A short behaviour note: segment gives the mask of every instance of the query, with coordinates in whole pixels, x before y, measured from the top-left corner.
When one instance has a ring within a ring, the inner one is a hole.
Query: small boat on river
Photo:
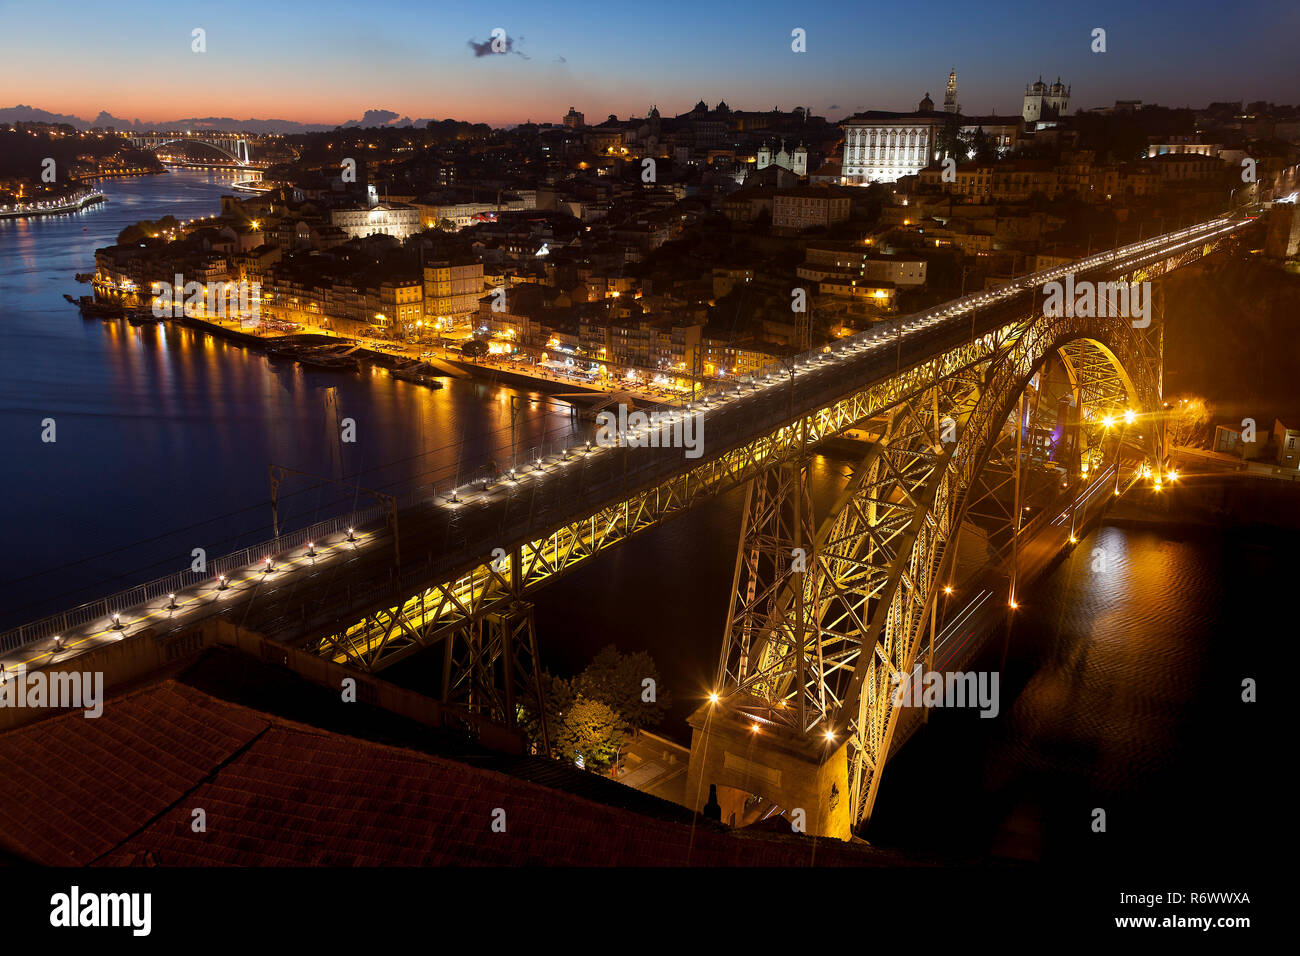
[[[123,314],[123,309],[121,305],[98,302],[91,296],[81,296],[78,303],[83,318],[121,318]]]
[[[333,354],[327,351],[307,351],[297,356],[298,364],[305,368],[325,371],[354,372],[359,370],[359,364],[356,357]]]
[[[413,362],[391,369],[390,374],[397,380],[419,385],[432,389],[440,389],[445,386],[432,374],[437,370],[423,362]]]

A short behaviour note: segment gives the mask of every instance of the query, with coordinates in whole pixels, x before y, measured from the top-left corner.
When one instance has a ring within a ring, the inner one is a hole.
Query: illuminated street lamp
[[[221,573],[218,577],[219,582],[217,590],[222,591],[228,589],[227,576]]]

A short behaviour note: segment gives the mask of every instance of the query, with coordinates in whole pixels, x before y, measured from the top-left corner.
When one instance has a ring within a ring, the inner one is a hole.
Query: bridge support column
[[[446,638],[442,700],[488,717],[512,729],[518,727],[519,707],[538,707],[543,746],[549,741],[542,702],[533,604],[521,601],[502,612],[491,612],[471,621]]]
[[[758,699],[769,714],[780,700],[785,721],[806,728],[826,715],[818,676],[808,672],[808,577],[816,570],[815,531],[805,458],[779,465],[752,480],[748,489],[745,518],[738,547],[727,630],[724,636],[716,687],[719,692],[741,691]]]
[[[761,796],[781,809],[794,826],[800,823],[807,834],[844,840],[850,839],[851,818],[849,792],[847,743],[816,738],[775,723],[762,723],[722,703],[705,705],[688,718],[693,731],[686,787],[687,799],[700,811],[712,785],[738,792],[719,792],[723,822],[740,821],[744,806],[740,793]]]

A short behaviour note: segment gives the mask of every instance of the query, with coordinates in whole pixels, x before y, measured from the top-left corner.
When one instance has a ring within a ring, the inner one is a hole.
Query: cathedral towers
[[[1058,119],[1067,114],[1070,88],[1063,85],[1059,77],[1050,87],[1044,83],[1041,76],[1032,86],[1026,85],[1022,117],[1027,124]]]

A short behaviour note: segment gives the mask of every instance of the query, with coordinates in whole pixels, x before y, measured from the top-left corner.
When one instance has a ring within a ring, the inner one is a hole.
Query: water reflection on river
[[[178,327],[134,328],[121,322],[82,321],[60,295],[78,291],[72,274],[92,268],[93,251],[137,219],[211,215],[230,178],[219,172],[190,171],[103,184],[111,202],[57,220],[0,221],[0,482],[5,547],[0,550],[0,618],[9,623],[187,564],[196,546],[214,555],[269,534],[267,462],[327,475],[360,474],[362,485],[382,489],[456,473],[458,460],[488,451],[508,457],[511,388],[456,380],[437,393],[392,380],[380,370],[352,376],[307,372]],[[1258,771],[1266,765],[1256,711],[1240,704],[1240,680],[1259,673],[1265,638],[1276,630],[1266,608],[1295,587],[1281,536],[1209,531],[1184,536],[1106,528],[1096,533],[1029,596],[1008,643],[1000,719],[942,711],[889,768],[871,838],[958,852],[1060,860],[1149,853],[1205,855],[1257,834]],[[605,643],[651,651],[676,702],[664,732],[685,740],[684,716],[702,700],[717,671],[744,493],[737,491],[648,533],[549,586],[535,597],[543,658],[557,673],[575,673]],[[520,446],[568,430],[568,415],[539,394],[524,395]],[[302,521],[340,509],[337,490],[288,485],[285,510]],[[813,464],[820,509],[844,484],[848,464],[820,456]],[[422,690],[433,686],[439,669],[416,657],[388,675]],[[338,416],[356,419],[356,445],[339,446],[325,399],[336,388]],[[1094,573],[1085,557],[1099,546],[1113,559],[1107,574]],[[1107,810],[1108,834],[1091,832],[1095,808]],[[39,441],[45,418],[57,423],[57,443]],[[1000,666],[1001,644],[981,666]]]
[[[0,555],[0,622],[13,624],[55,608],[188,565],[194,547],[214,556],[270,536],[268,462],[330,477],[356,476],[364,487],[386,491],[456,475],[459,462],[510,458],[510,395],[524,398],[515,439],[520,450],[570,431],[567,408],[543,396],[471,380],[450,380],[438,392],[394,380],[378,368],[359,375],[308,371],[176,325],[133,327],[122,321],[82,320],[61,294],[82,292],[72,275],[92,269],[94,248],[111,243],[120,229],[142,218],[190,218],[215,212],[230,177],[220,172],[186,171],[103,184],[110,201],[79,214],[32,221],[0,220],[0,433],[7,453],[0,457],[0,493],[6,503],[6,546]],[[362,496],[296,478],[282,489],[282,521],[291,525],[370,503]],[[354,418],[356,442],[348,445],[335,440],[340,418]],[[41,442],[43,420],[54,419],[56,442]],[[327,404],[327,390],[337,391],[336,413]]]

